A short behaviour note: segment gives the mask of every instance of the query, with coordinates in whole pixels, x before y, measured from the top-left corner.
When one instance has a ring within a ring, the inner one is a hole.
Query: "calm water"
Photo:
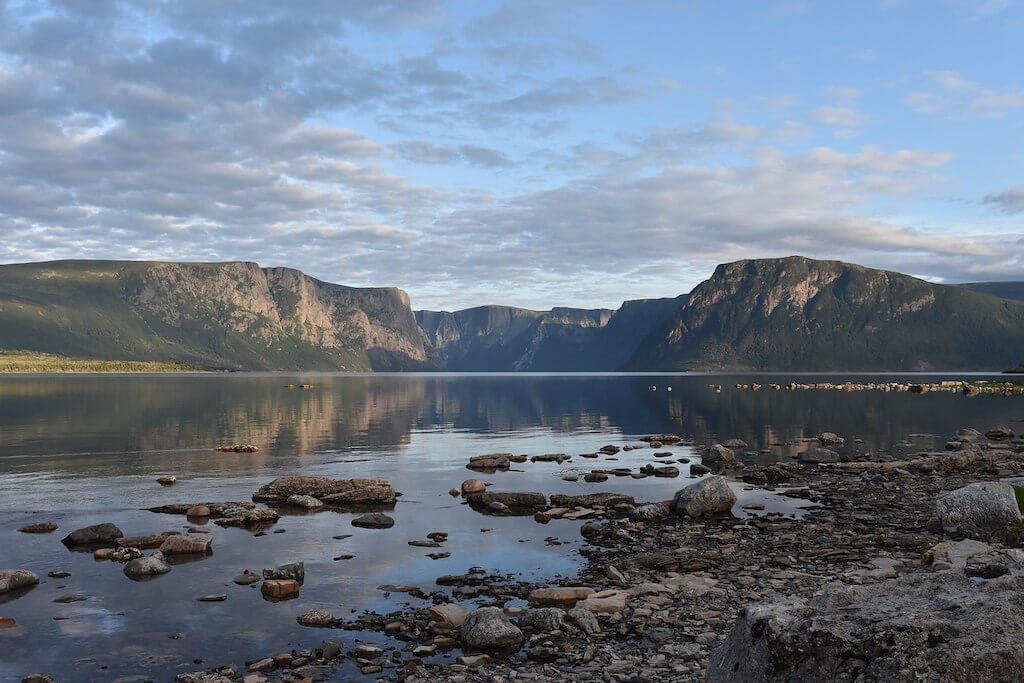
[[[383,611],[421,602],[406,595],[385,596],[376,586],[386,583],[414,584],[433,591],[435,577],[479,567],[534,579],[570,575],[578,568],[579,522],[557,521],[542,527],[529,518],[485,518],[449,496],[447,490],[474,474],[463,467],[471,455],[498,451],[530,454],[591,452],[607,443],[623,444],[649,433],[674,432],[699,444],[735,437],[773,453],[747,457],[747,461],[788,458],[800,438],[827,430],[864,441],[863,449],[890,448],[914,435],[914,448],[928,448],[961,426],[987,427],[1024,419],[1022,398],[807,391],[755,392],[732,389],[733,383],[755,381],[754,376],[494,375],[238,375],[186,376],[0,376],[0,566],[32,569],[42,583],[23,597],[0,603],[0,616],[14,617],[19,626],[0,631],[0,681],[42,670],[72,680],[106,680],[143,674],[162,681],[203,664],[237,663],[294,647],[312,647],[325,637],[374,641],[375,636],[298,627],[294,618],[314,606],[342,616],[368,609]],[[246,500],[261,485],[278,476],[301,473],[340,477],[383,476],[404,494],[392,514],[397,524],[387,531],[352,528],[352,514],[332,512],[286,516],[264,537],[211,525],[214,554],[203,560],[174,566],[169,574],[139,584],[124,577],[121,565],[66,550],[58,540],[74,528],[112,520],[129,536],[188,528],[185,518],[151,513],[139,509],[172,502]],[[565,483],[560,475],[578,468],[641,466],[653,461],[650,448],[617,455],[615,461],[579,459],[564,464],[524,463],[514,471],[485,476],[499,490],[537,490],[549,493],[625,492],[644,500],[664,500],[687,482],[685,464],[680,479],[611,478],[605,484]],[[230,583],[236,573],[299,560],[306,562],[306,580],[300,599],[275,604],[263,601],[258,590]],[[436,530],[449,531],[448,558],[435,561],[406,543]],[[741,504],[757,500],[772,510],[794,513],[786,498],[736,485]],[[20,525],[49,518],[62,528],[49,536],[16,533]],[[259,454],[221,454],[210,450],[219,443],[259,444]],[[87,600],[64,605],[52,602],[63,593],[81,593]],[[161,474],[176,474],[179,483],[166,489],[153,481]],[[226,592],[224,603],[198,603],[196,596]],[[71,571],[67,579],[45,578],[49,570]],[[692,447],[670,448],[679,457],[694,457]],[[550,547],[544,539],[554,535],[570,544]],[[285,388],[288,382],[314,384],[309,390]],[[725,385],[721,394],[706,388],[711,381]],[[340,554],[357,555],[353,560],[333,561]],[[790,376],[764,378],[785,384]]]

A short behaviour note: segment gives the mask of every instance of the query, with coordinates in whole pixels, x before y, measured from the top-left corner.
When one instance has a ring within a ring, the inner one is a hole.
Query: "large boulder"
[[[233,527],[249,529],[262,529],[271,526],[277,522],[279,518],[278,513],[268,508],[253,507],[253,508],[226,509],[222,518],[215,520],[215,524],[224,527]]]
[[[966,681],[1024,680],[1024,643],[1013,625],[1024,621],[1024,602],[1018,598],[1024,582],[1019,564],[1009,574],[992,580],[971,579],[961,570],[920,573],[865,586],[836,588],[809,602],[796,600],[745,607],[724,644],[711,655],[706,680],[713,682],[782,681],[805,682],[832,680],[853,681],[939,680]]]
[[[797,461],[803,464],[828,464],[840,462],[840,457],[837,452],[828,448],[820,447],[812,447],[797,455]]]
[[[1021,520],[1021,515],[1012,485],[1000,482],[976,482],[936,497],[936,512],[944,530],[949,533],[957,533],[981,540],[987,540],[996,532],[1005,527]]]
[[[466,497],[467,503],[473,508],[479,511],[496,511],[498,508],[492,504],[496,503],[504,506],[508,509],[503,511],[509,514],[520,515],[530,515],[547,507],[547,498],[543,493],[533,492],[488,492],[472,494]]]
[[[715,444],[705,448],[701,451],[701,464],[715,471],[735,466],[737,462],[737,457],[734,451],[720,444]]]
[[[103,545],[113,546],[116,540],[124,535],[118,527],[111,523],[102,523],[73,531],[62,539],[62,543],[69,548],[99,546]]]
[[[126,563],[123,570],[125,575],[133,579],[138,579],[163,574],[170,571],[170,566],[165,563],[161,557],[153,556],[147,556],[134,559]]]
[[[728,513],[738,498],[722,477],[716,475],[696,482],[677,492],[674,497],[671,506],[671,511],[680,516],[698,517],[708,513]]]
[[[37,575],[31,571],[20,569],[0,569],[0,594],[2,594],[33,586],[39,583],[39,579]]]
[[[274,504],[283,504],[291,495],[309,496],[316,498],[331,506],[387,505],[393,505],[396,501],[396,496],[389,480],[380,478],[350,479],[332,479],[321,476],[287,476],[278,478],[263,486],[252,496],[253,501]]]
[[[205,554],[212,551],[212,538],[207,534],[190,534],[188,535],[176,535],[168,536],[162,543],[159,548],[160,552],[165,556],[174,555],[192,555]]]
[[[460,637],[464,647],[471,650],[492,651],[516,651],[523,645],[524,639],[522,631],[513,624],[499,607],[483,607],[471,613],[462,624],[460,631]]]

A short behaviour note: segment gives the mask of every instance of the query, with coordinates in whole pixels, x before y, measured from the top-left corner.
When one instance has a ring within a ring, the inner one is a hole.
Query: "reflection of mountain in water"
[[[955,394],[910,395],[902,393],[815,391],[757,391],[732,389],[736,377],[564,376],[319,376],[298,380],[283,376],[159,377],[16,378],[0,380],[0,456],[204,449],[226,442],[256,443],[264,450],[255,461],[272,454],[302,455],[317,451],[348,448],[389,449],[409,443],[411,429],[449,428],[484,433],[500,433],[540,428],[556,431],[620,431],[627,434],[674,432],[702,444],[737,436],[754,448],[762,448],[827,431],[864,439],[866,448],[889,447],[915,432],[946,436],[960,426],[988,427],[1023,416],[1020,399],[984,396],[969,399]],[[287,382],[311,381],[312,389],[285,388]],[[227,459],[210,455],[211,469],[224,467]],[[721,394],[707,388],[711,381],[725,385]]]

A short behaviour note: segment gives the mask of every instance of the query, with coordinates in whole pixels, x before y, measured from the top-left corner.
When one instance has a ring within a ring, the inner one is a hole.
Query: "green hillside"
[[[954,286],[936,285],[910,276],[833,261],[816,261],[800,257],[752,260],[722,265],[690,294],[689,301],[670,322],[643,342],[626,365],[626,369],[893,370],[970,369],[1000,370],[1019,364],[1024,344],[1024,304]]]
[[[1002,282],[983,282],[965,283],[957,285],[974,291],[981,292],[1008,299],[1024,301],[1024,281],[1004,281]]]

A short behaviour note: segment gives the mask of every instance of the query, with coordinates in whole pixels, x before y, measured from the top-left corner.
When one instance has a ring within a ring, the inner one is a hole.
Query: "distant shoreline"
[[[140,361],[87,359],[71,358],[54,354],[17,351],[1,351],[0,356],[0,374],[33,374],[44,373],[67,374],[77,373],[81,374],[104,373],[108,374],[125,373],[170,373],[203,372],[210,370],[199,366],[170,361]]]

